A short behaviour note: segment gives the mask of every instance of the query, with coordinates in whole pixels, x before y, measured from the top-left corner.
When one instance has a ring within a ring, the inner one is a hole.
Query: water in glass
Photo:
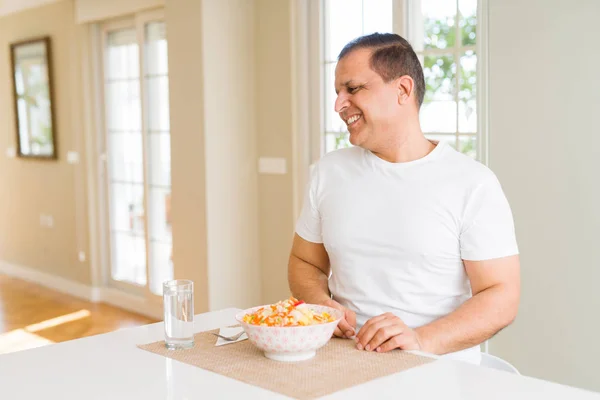
[[[193,282],[188,280],[174,280],[165,282],[163,286],[164,317],[165,335],[165,344],[167,348],[172,349],[191,348],[194,344],[194,333],[193,286]]]

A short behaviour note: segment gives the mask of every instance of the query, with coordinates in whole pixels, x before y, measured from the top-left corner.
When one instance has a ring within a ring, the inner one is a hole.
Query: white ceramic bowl
[[[243,317],[256,311],[262,307],[267,307],[270,305],[254,307],[240,312],[236,315],[236,319],[243,327],[251,343],[263,351],[265,356],[270,359],[278,361],[300,361],[310,359],[316,355],[316,350],[322,347],[330,340],[336,327],[343,316],[342,312],[336,309],[321,305],[307,304],[316,313],[327,312],[335,318],[334,322],[305,326],[279,327],[271,327],[248,324],[243,321]]]

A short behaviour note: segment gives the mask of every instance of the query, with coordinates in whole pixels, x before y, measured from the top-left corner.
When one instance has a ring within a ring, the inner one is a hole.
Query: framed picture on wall
[[[55,117],[53,110],[53,94],[51,56],[51,44],[50,37],[40,37],[10,44],[16,130],[17,154],[20,157],[42,159],[57,159],[57,151]]]

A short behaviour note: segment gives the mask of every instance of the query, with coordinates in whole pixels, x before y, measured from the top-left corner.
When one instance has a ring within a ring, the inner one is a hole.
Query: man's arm
[[[344,313],[344,317],[339,323],[334,333],[334,336],[350,338],[354,335],[356,327],[356,316],[354,312],[342,306],[332,299],[328,286],[328,282],[330,271],[330,266],[329,257],[323,244],[308,242],[295,233],[288,268],[288,276],[289,286],[293,296],[308,303],[326,305],[340,310]]]
[[[511,323],[516,318],[520,295],[520,270],[519,255],[481,261],[464,261],[466,272],[470,280],[472,289],[472,297],[453,312],[426,325],[413,329],[409,328],[396,316],[389,313],[370,319],[357,334],[357,345],[358,349],[374,350],[384,352],[397,348],[408,350],[420,350],[435,354],[443,354],[458,351],[480,344]]]
[[[436,354],[443,354],[457,351],[478,345],[488,339],[513,322],[517,314],[520,296],[520,264],[518,255],[481,261],[464,261],[465,269],[471,283],[472,292],[473,296],[456,310],[448,315],[421,327],[415,329],[423,351]]]
[[[297,298],[313,304],[322,304],[327,300],[331,298],[328,286],[328,279],[330,271],[329,257],[323,244],[308,242],[295,233],[289,261],[288,270],[288,278],[289,286],[293,296]]]

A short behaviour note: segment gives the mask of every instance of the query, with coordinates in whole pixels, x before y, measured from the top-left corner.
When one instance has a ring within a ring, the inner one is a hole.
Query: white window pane
[[[476,36],[477,14],[477,0],[459,0],[459,8],[460,18],[459,22],[461,30],[462,46],[476,45]]]
[[[456,65],[454,56],[450,55],[429,55],[422,58],[424,63],[423,68],[425,82],[426,86],[425,101],[430,101],[451,100],[455,98],[456,78]]]
[[[420,112],[420,117],[421,127],[424,133],[435,132],[445,132],[452,133],[457,131],[457,106],[455,101],[433,101],[431,102],[423,103]]]
[[[335,103],[337,96],[335,92],[335,68],[336,64],[330,63],[325,66],[325,108],[325,129],[329,132],[340,132],[347,131],[346,125],[342,120],[337,112],[335,112]]]
[[[344,148],[350,147],[352,146],[349,140],[349,132],[327,132],[325,135],[325,148],[326,152]]]
[[[124,29],[116,30],[109,32],[107,36],[107,44],[109,48],[113,48],[123,46],[132,45],[136,45],[137,43],[136,31],[134,27]]]
[[[170,145],[168,59],[165,22],[150,22],[144,26],[143,61],[144,78],[140,81],[140,50],[136,29],[124,29],[107,33],[105,56],[105,99],[109,180],[109,201],[112,266],[113,279],[142,285],[146,285],[146,247],[150,252],[151,290],[160,293],[162,281],[172,278],[170,212]],[[146,125],[142,133],[142,105],[139,86],[144,83]],[[147,165],[147,172],[149,193],[144,193],[144,165]],[[146,243],[146,229],[149,230],[150,243]],[[147,148],[145,148],[142,134],[147,136]],[[148,198],[148,210],[145,210],[144,197]]]
[[[145,25],[145,67],[146,75],[145,80],[147,112],[148,148],[149,209],[148,216],[150,243],[149,251],[150,257],[150,291],[156,294],[162,294],[162,283],[173,278],[171,218],[171,157],[168,63],[166,33],[166,26],[164,22],[153,22]]]
[[[327,153],[331,151],[336,150],[336,135],[334,134],[330,134],[326,133],[325,136],[325,153]]]
[[[144,236],[144,207],[143,184],[111,183],[109,187],[110,193],[110,223],[112,232],[125,232],[140,236]]]
[[[155,242],[154,240],[151,244],[152,251],[151,252],[151,265],[150,288],[153,294],[162,295],[162,283],[173,279],[174,275],[172,259],[172,245],[169,243]]]
[[[171,222],[170,218],[171,202],[171,188],[155,187],[150,187],[150,227],[151,229],[150,236],[152,240],[158,240],[164,242],[171,242]]]
[[[467,102],[461,101],[459,103],[459,131],[462,133],[475,133],[477,130],[477,117],[476,104],[474,100],[471,100]]]
[[[363,30],[362,11],[362,0],[325,0],[325,17],[326,47],[325,60],[330,61],[336,60],[339,53],[348,42],[362,35]]]
[[[476,17],[477,13],[477,0],[459,0],[458,5],[460,14],[464,17],[472,17],[470,16]]]
[[[456,0],[420,0],[421,7],[422,21],[416,21],[413,23],[423,23],[423,31],[424,48],[444,49],[453,47],[455,44],[455,33],[457,6]]]
[[[430,140],[440,142],[444,142],[456,149],[457,143],[457,139],[456,135],[442,135],[428,134],[427,133],[426,138]]]
[[[112,181],[143,183],[142,136],[140,132],[117,132],[108,134],[108,142],[109,150],[108,152],[110,177]]]
[[[456,0],[417,0],[417,3],[421,3],[421,11],[424,16],[428,18],[439,19],[437,20],[445,19],[449,19],[453,18],[456,14],[457,8],[457,4]]]
[[[146,266],[143,177],[143,151],[141,125],[141,106],[139,72],[139,49],[135,27],[111,32],[107,34],[105,57],[105,100],[109,181],[108,189],[112,264],[111,273],[113,279],[140,285],[146,285]]]
[[[477,118],[476,95],[477,74],[476,70],[477,64],[477,56],[472,52],[467,52],[460,60],[460,89],[458,94],[459,98],[459,130],[461,133],[474,132],[477,130]]]
[[[27,117],[28,113],[26,101],[22,97],[17,100],[18,113],[19,135],[22,137],[26,135],[27,140],[22,140],[20,144],[22,153],[29,153],[31,150],[30,146],[31,140],[31,135],[29,131],[29,120]]]
[[[151,185],[170,186],[171,184],[171,156],[170,135],[167,133],[153,133],[149,135],[150,153],[150,162],[149,181]]]
[[[169,112],[169,82],[167,76],[152,77],[146,78],[147,95],[148,103],[148,131],[167,131],[170,129]]]
[[[472,136],[460,135],[459,138],[459,151],[475,159],[477,155],[477,145],[476,136]]]
[[[145,241],[143,237],[118,232],[112,234],[112,276],[115,280],[128,282],[139,285],[146,285],[146,258]]]
[[[135,78],[139,77],[139,67],[138,48],[136,36],[136,32],[134,28],[127,29],[109,32],[107,38],[106,64],[105,77],[107,80]]]
[[[392,0],[363,0],[364,10],[364,25],[363,34],[370,34],[376,32],[384,33],[393,31],[393,25],[392,18],[393,14],[392,9]]]
[[[150,187],[150,194],[150,248],[151,257],[150,264],[150,288],[153,293],[160,294],[162,281],[173,279],[172,248],[171,213],[171,192],[170,188],[156,187]]]
[[[166,27],[164,22],[153,22],[146,25],[145,30],[146,40],[145,47],[146,51],[145,55],[146,69],[146,73],[150,75],[162,75],[168,73],[168,59],[167,52]]]
[[[110,82],[106,84],[106,99],[107,129],[110,131],[141,131],[141,108],[139,88],[139,82],[137,81],[120,81]]]

